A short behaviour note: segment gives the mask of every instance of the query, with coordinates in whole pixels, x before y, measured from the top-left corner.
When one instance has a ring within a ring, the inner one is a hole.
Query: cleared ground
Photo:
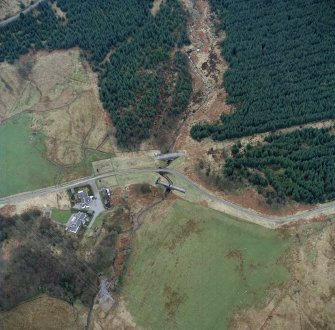
[[[161,0],[154,0],[153,3],[151,10],[151,14],[154,16],[156,15],[160,8],[160,6],[163,1]]]
[[[268,296],[274,288],[279,287],[291,277],[285,266],[284,257],[291,244],[291,239],[282,237],[279,232],[269,230],[233,219],[223,214],[189,202],[177,200],[170,209],[164,203],[149,216],[139,232],[134,252],[129,263],[124,294],[127,307],[134,318],[136,324],[146,329],[224,329],[229,326],[236,311],[249,306],[261,306],[266,303]]]
[[[20,8],[20,4],[24,5],[24,7],[27,7],[31,2],[31,0],[0,0],[0,20],[13,16],[21,10],[23,10]]]
[[[114,149],[110,136],[111,126],[109,117],[102,108],[99,101],[96,83],[96,78],[86,63],[81,61],[79,50],[73,49],[66,51],[57,51],[49,54],[43,52],[22,57],[20,61],[13,65],[4,63],[0,65],[0,165],[3,170],[0,175],[1,182],[0,195],[3,196],[55,184],[64,181],[91,174],[92,170],[91,162],[111,157]]]

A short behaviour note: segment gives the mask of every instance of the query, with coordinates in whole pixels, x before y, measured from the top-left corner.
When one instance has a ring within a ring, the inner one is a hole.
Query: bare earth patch
[[[247,188],[237,194],[233,194],[225,193],[225,198],[237,204],[242,205],[247,208],[253,209],[263,214],[281,216],[298,213],[299,212],[315,208],[317,205],[313,206],[292,202],[278,209],[274,209],[270,208],[268,204],[267,205],[266,200],[262,195],[258,194],[256,190],[251,188]]]

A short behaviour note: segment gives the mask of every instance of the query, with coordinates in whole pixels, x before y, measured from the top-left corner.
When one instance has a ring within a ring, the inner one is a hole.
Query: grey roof
[[[69,226],[68,224],[67,230],[68,230],[73,233],[77,233],[80,228],[82,224],[84,224],[87,218],[87,214],[82,212],[79,212],[72,215],[69,221]]]
[[[91,201],[90,197],[88,195],[85,191],[78,191],[78,195],[80,199],[82,204],[89,205]]]

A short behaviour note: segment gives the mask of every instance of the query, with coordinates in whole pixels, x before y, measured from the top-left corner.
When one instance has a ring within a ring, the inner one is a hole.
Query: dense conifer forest
[[[225,31],[226,37],[223,43],[223,55],[230,65],[224,77],[225,87],[229,95],[228,101],[236,105],[237,111],[230,115],[222,115],[220,123],[207,123],[194,126],[191,132],[193,138],[199,140],[206,137],[211,137],[215,140],[245,136],[252,134],[335,117],[335,19],[335,2],[327,0],[237,0],[210,0],[211,6],[221,20],[221,29]]]
[[[45,49],[49,51],[79,46],[93,67],[99,74],[100,95],[104,106],[111,113],[114,124],[117,129],[117,139],[121,146],[133,147],[149,136],[156,117],[166,111],[171,116],[177,116],[185,107],[192,92],[191,79],[187,69],[187,62],[183,54],[173,52],[189,41],[186,32],[186,17],[177,0],[168,0],[163,4],[155,17],[150,12],[153,0],[109,0],[56,0],[57,6],[66,14],[65,18],[57,16],[48,2],[40,4],[37,10],[25,15],[21,15],[20,19],[0,28],[0,62],[5,61],[12,63],[21,55],[28,53],[29,49],[38,50]],[[108,59],[106,54],[111,54]]]
[[[263,145],[252,147],[249,145],[241,152],[236,144],[234,147],[233,157],[227,160],[224,171],[225,176],[235,181],[246,179],[252,184],[259,187],[260,192],[265,193],[271,203],[271,198],[276,198],[283,199],[288,197],[300,202],[312,203],[319,202],[324,202],[335,198],[335,137],[331,129],[306,129],[302,130],[297,130],[287,134],[277,134],[266,137]],[[266,188],[269,184],[275,190],[276,195]]]

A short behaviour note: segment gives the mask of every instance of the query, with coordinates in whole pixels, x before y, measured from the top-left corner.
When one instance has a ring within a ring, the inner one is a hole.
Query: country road
[[[111,172],[89,177],[82,178],[74,181],[50,187],[1,198],[0,199],[0,205],[14,203],[51,193],[60,191],[85,184],[89,184],[96,187],[95,181],[107,177],[131,173],[149,173],[163,171],[181,179],[204,197],[208,203],[209,207],[223,212],[235,217],[269,227],[292,222],[304,219],[309,219],[324,215],[335,214],[335,201],[319,205],[315,209],[303,211],[295,214],[281,217],[270,216],[262,214],[229,201],[204,188],[177,170],[169,169],[159,170],[155,168],[138,169],[134,168],[126,170]],[[196,112],[202,110],[208,103],[209,98],[216,97],[215,90],[215,79],[212,86],[209,82],[208,78],[200,68],[193,62],[191,57],[189,57],[191,66],[195,72],[203,82],[204,89],[203,94],[204,97],[203,102],[194,109]],[[197,12],[193,2],[189,0],[182,1],[185,6],[190,12],[192,17],[197,17],[199,13]],[[0,22],[0,27],[4,26],[18,19],[20,15],[20,13]],[[42,2],[47,0],[39,0],[21,12],[26,13],[32,10]],[[208,32],[213,48],[216,42],[211,35],[211,27],[206,25],[205,30]],[[195,27],[194,20],[190,27],[190,38],[193,42],[195,37],[191,33]],[[176,148],[177,135],[173,142],[171,149]],[[182,128],[186,121],[184,120],[177,132]],[[193,50],[197,49],[196,45]]]
[[[33,10],[35,8],[41,3],[47,0],[38,0],[33,4],[28,7],[15,15],[1,21],[0,22],[0,27],[3,27],[12,22],[18,19],[19,18],[21,13],[26,14]]]
[[[335,214],[335,202],[331,202],[319,205],[319,206],[311,210],[304,211],[291,215],[280,217],[268,216],[226,200],[222,197],[218,196],[202,187],[183,174],[174,169],[158,169],[154,168],[140,169],[133,168],[127,170],[111,172],[89,177],[85,177],[74,181],[33,191],[21,193],[16,195],[0,198],[0,204],[8,204],[15,203],[36,197],[42,196],[49,193],[58,192],[67,189],[85,184],[90,184],[95,186],[95,181],[112,176],[133,173],[153,173],[164,172],[179,178],[187,183],[209,200],[209,207],[216,209],[238,218],[268,227],[289,223],[305,219],[311,219],[323,215]]]

